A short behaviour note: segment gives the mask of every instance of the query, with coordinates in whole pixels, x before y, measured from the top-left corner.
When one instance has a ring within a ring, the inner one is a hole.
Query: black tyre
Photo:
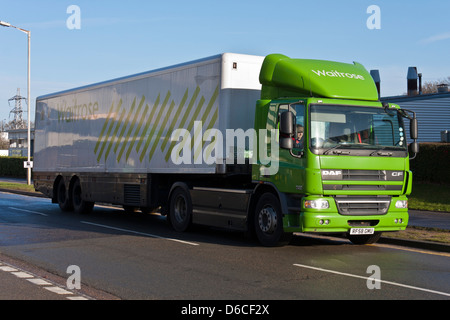
[[[72,203],[74,211],[79,214],[87,214],[92,212],[94,206],[94,202],[90,202],[83,200],[82,195],[82,191],[81,184],[79,179],[77,179],[74,183],[73,187],[72,188]]]
[[[377,232],[372,235],[349,235],[347,236],[350,241],[354,244],[361,245],[368,244],[372,244],[377,242],[380,238],[382,233],[381,232]]]
[[[73,211],[73,204],[70,196],[68,192],[67,191],[64,181],[65,180],[61,178],[57,187],[57,199],[59,206],[62,211]]]
[[[174,230],[181,232],[187,231],[191,225],[192,219],[192,203],[189,192],[183,188],[179,187],[173,190],[170,200],[169,220]]]
[[[269,246],[269,247],[287,244],[292,236],[292,233],[284,233],[281,208],[278,198],[272,193],[265,193],[259,198],[254,215],[254,227],[256,235],[260,243],[264,246]]]

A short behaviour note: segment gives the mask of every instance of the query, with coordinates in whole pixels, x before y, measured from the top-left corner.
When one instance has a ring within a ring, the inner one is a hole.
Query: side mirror
[[[418,124],[417,117],[416,119],[415,117],[410,120],[410,133],[411,139],[415,140],[418,139]]]
[[[410,120],[410,133],[411,139],[415,140],[411,143],[411,151],[414,155],[412,159],[411,157],[411,160],[415,158],[419,152],[419,143],[417,142],[418,136],[418,123],[417,119],[414,113],[414,117],[411,119]]]
[[[281,148],[284,149],[292,150],[294,146],[294,143],[292,138],[294,134],[294,128],[295,118],[292,112],[288,111],[283,113],[280,116],[280,141],[279,143]]]
[[[411,142],[410,149],[411,147],[411,152],[415,154],[419,153],[419,145],[415,140],[412,144]]]

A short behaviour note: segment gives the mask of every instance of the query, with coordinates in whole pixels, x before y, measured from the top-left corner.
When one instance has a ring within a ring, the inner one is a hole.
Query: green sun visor
[[[292,59],[286,56],[279,54],[271,54],[266,57],[262,66],[260,74],[260,82],[262,85],[261,99],[275,99],[283,97],[289,97],[308,96],[330,98],[375,101],[379,101],[378,92],[375,84],[369,72],[360,64],[355,62],[351,64],[321,60],[299,59]]]

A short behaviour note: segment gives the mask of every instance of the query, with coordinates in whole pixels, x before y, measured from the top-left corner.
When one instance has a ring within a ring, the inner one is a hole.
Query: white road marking
[[[59,295],[72,295],[73,293],[64,289],[60,287],[54,286],[50,287],[43,287],[47,290],[50,291]]]
[[[164,237],[152,234],[146,233],[120,228],[105,225],[93,223],[85,221],[81,221],[81,223],[96,226],[114,230],[130,233],[146,236],[154,238],[163,239],[165,240],[177,242],[194,246],[198,246],[199,244],[191,242],[181,240],[177,239]]]
[[[1,266],[0,269],[1,271],[8,272],[18,272],[18,270],[14,268],[7,266]]]
[[[77,300],[81,301],[84,300],[82,301],[86,300],[90,300],[86,298],[81,296],[76,296],[74,297],[67,297],[68,300]]]
[[[47,216],[49,215],[39,212],[33,211],[17,208],[13,207],[9,207],[9,209],[13,210],[18,211],[29,213],[36,214],[43,216]]]
[[[34,278],[34,276],[28,273],[19,271],[20,272],[12,272],[12,274],[19,278],[24,279]]]
[[[0,271],[7,272],[19,278],[20,279],[24,279],[49,291],[55,293],[59,295],[66,295],[68,300],[90,300],[86,297],[81,295],[75,295],[75,293],[67,290],[55,283],[50,282],[42,279],[34,275],[33,274],[12,266],[6,263],[0,263]]]
[[[450,293],[448,293],[427,289],[413,286],[382,280],[376,280],[382,283],[383,283],[410,289],[422,291],[445,296],[450,296]],[[298,264],[294,264],[294,266],[311,269],[323,272],[331,273],[344,276],[367,280],[371,279],[368,277],[360,276],[352,274],[346,273],[320,268],[304,265]]]
[[[51,283],[46,281],[42,279],[36,278],[32,278],[34,279],[25,279],[28,281],[32,283],[37,285],[42,286],[52,285]]]

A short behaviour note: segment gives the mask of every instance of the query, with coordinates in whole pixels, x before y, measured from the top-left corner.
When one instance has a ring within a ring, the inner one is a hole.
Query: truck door
[[[277,176],[277,186],[280,191],[288,193],[299,193],[303,190],[307,149],[306,148],[308,139],[307,138],[306,118],[305,117],[305,101],[288,102],[284,101],[278,104],[277,121],[276,128],[279,129],[280,116],[283,112],[290,111],[294,114],[295,119],[294,130],[294,137],[292,137],[294,143],[294,147],[291,154],[289,150],[280,149],[279,157],[280,161],[279,166],[279,173]],[[277,141],[279,143],[279,135]]]

